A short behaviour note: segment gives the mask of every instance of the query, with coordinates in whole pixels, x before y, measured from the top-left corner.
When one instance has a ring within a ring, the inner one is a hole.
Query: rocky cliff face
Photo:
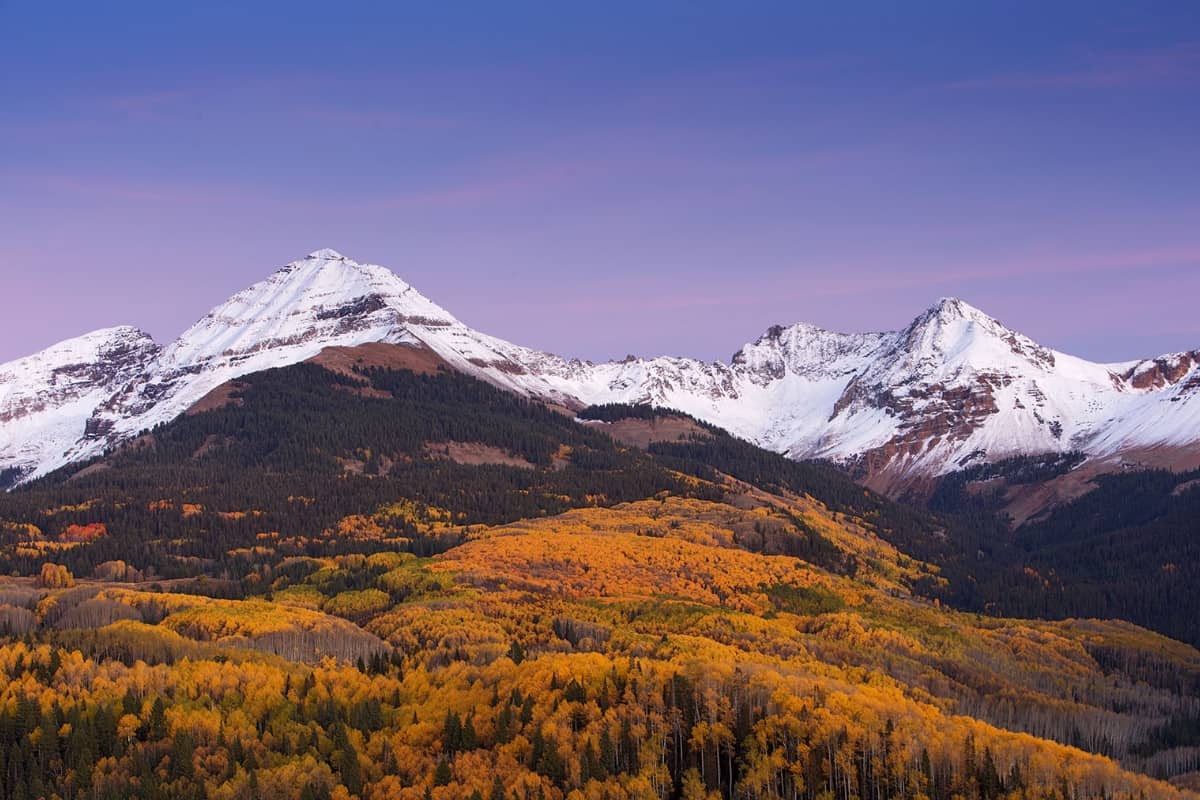
[[[384,267],[359,264],[332,250],[320,250],[284,267],[221,304],[163,349],[133,327],[98,331],[0,367],[0,469],[25,479],[91,456],[182,413],[218,387],[240,375],[306,360],[327,349],[381,343],[430,351],[442,363],[515,392],[569,407],[606,402],[649,403],[677,408],[793,458],[828,458],[851,464],[876,487],[898,492],[906,483],[978,462],[1019,454],[1081,450],[1097,458],[1197,448],[1200,431],[1200,352],[1184,353],[1119,365],[1094,364],[1041,346],[958,299],[939,300],[900,332],[840,334],[804,324],[772,327],[725,363],[665,357],[594,364],[525,348],[473,330]]]

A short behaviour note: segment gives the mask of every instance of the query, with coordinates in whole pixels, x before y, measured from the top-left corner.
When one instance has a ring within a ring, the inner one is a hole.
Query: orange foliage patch
[[[101,522],[82,525],[73,524],[66,527],[59,538],[64,542],[87,543],[95,541],[108,535],[106,525]]]

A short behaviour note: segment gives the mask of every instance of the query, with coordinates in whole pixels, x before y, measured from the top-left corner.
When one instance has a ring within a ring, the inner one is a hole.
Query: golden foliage
[[[12,532],[17,536],[31,541],[35,541],[41,539],[43,534],[41,530],[38,526],[31,523],[23,522],[13,522],[4,520],[0,520],[0,530]]]
[[[106,709],[117,743],[92,765],[92,793],[125,797],[153,769],[168,796],[198,783],[210,798],[299,797],[303,791],[362,800],[492,797],[497,778],[505,797],[583,800],[614,798],[929,797],[932,772],[963,796],[982,796],[980,763],[1022,776],[1006,798],[1055,798],[1064,784],[1075,797],[1195,797],[1102,757],[1052,741],[1081,741],[1094,749],[1126,743],[1187,706],[1178,692],[1102,667],[1098,653],[1139,654],[1156,676],[1200,674],[1200,652],[1120,622],[995,620],[941,609],[904,591],[916,566],[877,539],[866,521],[837,519],[809,498],[770,498],[730,484],[730,503],[667,498],[471,531],[470,540],[431,560],[398,553],[287,558],[259,565],[241,587],[259,586],[265,597],[229,600],[92,583],[72,590],[64,566],[44,564],[37,618],[46,623],[119,604],[156,624],[129,620],[56,633],[59,648],[13,641],[0,647],[0,714],[28,715],[32,703],[54,723],[34,728],[28,738],[73,736],[61,720]],[[865,564],[863,580],[839,577],[796,557],[754,554],[743,547],[749,535],[798,535],[811,528]],[[402,504],[338,521],[340,542],[384,537],[395,522],[452,528],[437,510]],[[175,752],[190,754],[190,777],[180,777]],[[32,605],[40,593],[3,601]],[[278,557],[265,546],[244,555]],[[181,737],[192,749],[171,750]]]
[[[341,592],[327,601],[324,605],[324,610],[328,613],[343,617],[354,618],[364,618],[382,612],[391,606],[390,595],[378,589],[370,588],[362,590],[349,590]]]
[[[36,583],[42,587],[52,589],[68,588],[75,585],[74,577],[65,566],[46,562],[42,566]]]
[[[779,583],[803,587],[832,586],[831,579],[799,559],[781,556],[763,556],[725,546],[723,531],[713,523],[693,521],[689,526],[672,527],[671,521],[648,515],[657,504],[649,503],[611,509],[580,509],[552,518],[492,529],[441,557],[433,568],[460,571],[466,580],[482,585],[557,594],[575,599],[588,597],[625,598],[670,597],[762,614],[773,607],[763,587]],[[847,589],[847,602],[856,602],[855,594]]]

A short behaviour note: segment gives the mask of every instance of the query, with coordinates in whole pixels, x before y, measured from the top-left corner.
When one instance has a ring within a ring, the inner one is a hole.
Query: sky
[[[1096,360],[1117,361],[1200,347],[1200,15],[1195,2],[674,2],[542,3],[68,2],[0,1],[0,362],[99,327],[134,324],[166,343],[226,297],[312,250],[329,246],[359,261],[385,264],[467,324],[517,343],[595,360],[662,353],[722,360],[773,325],[804,321],[843,331],[899,329],[940,296],[958,296],[1046,345]]]

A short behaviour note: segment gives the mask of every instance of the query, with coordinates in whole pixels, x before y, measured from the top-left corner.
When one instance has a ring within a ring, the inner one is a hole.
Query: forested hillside
[[[1012,534],[1010,546],[996,552],[992,562],[973,570],[976,583],[973,605],[1006,615],[1052,617],[1091,616],[1127,619],[1200,646],[1200,615],[1197,611],[1200,581],[1200,472],[1178,473],[1153,469],[1096,477],[1096,488],[1071,503],[1058,508],[1044,518],[1023,525]]]
[[[456,543],[466,526],[555,513],[574,507],[639,499],[663,491],[714,494],[712,489],[689,484],[637,450],[619,447],[610,438],[573,423],[570,418],[457,373],[429,375],[373,369],[352,378],[308,363],[255,374],[242,380],[220,407],[184,416],[85,466],[58,473],[0,499],[0,518],[4,519],[2,569],[33,572],[48,548],[76,573],[89,574],[99,562],[120,558],[167,577],[242,570],[229,553],[258,545],[264,534],[279,534],[294,552],[365,551],[390,546],[428,555]],[[468,465],[444,456],[454,444],[475,444],[494,457]],[[104,534],[72,542],[72,530],[103,525]]]
[[[957,516],[934,516],[875,496],[827,465],[793,463],[711,429],[634,448],[565,415],[457,374],[374,369],[335,373],[310,364],[248,375],[213,402],[101,458],[0,497],[0,633],[0,799],[165,797],[553,800],[598,798],[846,798],[1167,798],[1196,796],[1168,784],[1200,769],[1200,652],[1126,622],[1006,620],[951,610],[940,603],[974,535]],[[629,411],[609,406],[580,413],[595,420],[616,420]]]
[[[1195,645],[1200,645],[1200,616],[1193,611],[1200,599],[1200,491],[1200,472],[1136,469],[1112,472],[1090,469],[1081,453],[1014,458],[944,475],[928,499],[913,499],[945,519],[954,520],[956,533],[970,530],[958,555],[946,559],[943,552],[912,549],[939,563],[949,583],[939,597],[960,607],[1009,615],[1056,618],[1084,616],[1127,619]],[[1029,500],[1052,496],[1056,485],[1068,486],[1073,498],[1028,516]],[[963,557],[976,547],[984,558]],[[1015,508],[1026,511],[1015,519],[1010,514]]]

